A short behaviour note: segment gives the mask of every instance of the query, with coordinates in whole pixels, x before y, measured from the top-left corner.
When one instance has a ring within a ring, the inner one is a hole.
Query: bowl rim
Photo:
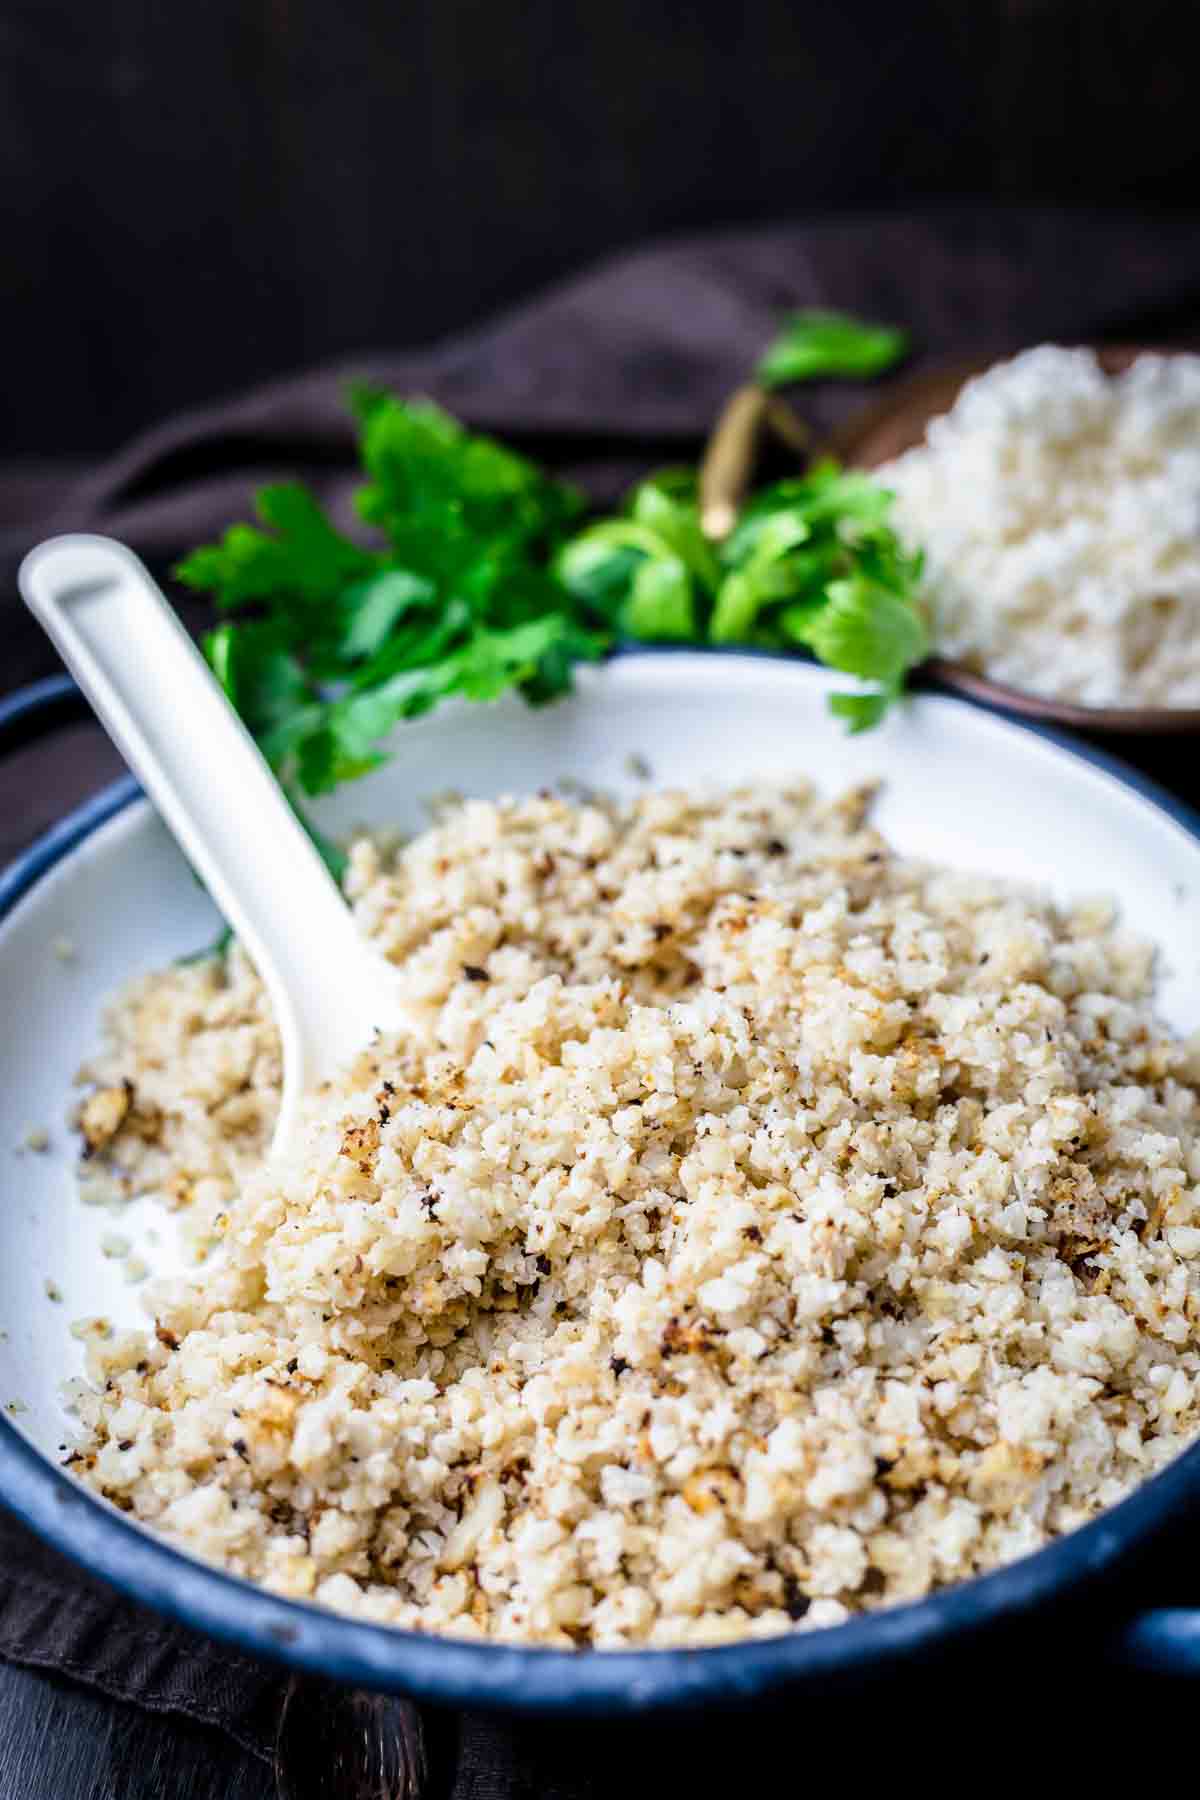
[[[907,1603],[828,1627],[707,1647],[572,1650],[459,1639],[355,1619],[308,1602],[283,1598],[201,1560],[141,1526],[71,1478],[0,1414],[0,1501],[51,1546],[126,1596],[253,1656],[365,1688],[402,1693],[418,1700],[519,1714],[595,1717],[631,1716],[761,1700],[806,1680],[873,1675],[997,1624],[1013,1621],[1103,1575],[1165,1528],[1182,1509],[1200,1503],[1200,1443],[1194,1445],[1094,1520],[1011,1564]],[[0,872],[0,922],[74,852],[134,807],[150,808],[132,777],[123,777],[68,814]],[[1200,813],[1118,759],[1043,724],[999,714],[997,722],[1008,730],[1032,733],[1111,777],[1164,814],[1200,844]],[[808,671],[812,665],[780,653],[683,647],[615,652],[625,658],[755,656]],[[943,704],[977,706],[955,694],[930,695]]]
[[[1042,720],[1086,731],[1136,736],[1192,735],[1200,732],[1200,707],[1097,706],[1060,700],[1002,682],[953,659],[934,657],[922,664],[921,675],[943,687],[1031,720]],[[946,407],[929,418],[939,417],[954,404],[965,382],[1032,347],[1023,344],[1003,351],[949,357],[897,378],[885,391],[839,424],[830,435],[824,448],[848,464],[872,470],[881,465],[861,460],[858,447],[909,402],[920,398],[926,390],[954,386]],[[1106,374],[1118,374],[1142,354],[1166,356],[1197,353],[1193,347],[1155,343],[1135,344],[1123,341],[1086,341],[1049,339],[1067,349],[1087,349],[1095,352]]]

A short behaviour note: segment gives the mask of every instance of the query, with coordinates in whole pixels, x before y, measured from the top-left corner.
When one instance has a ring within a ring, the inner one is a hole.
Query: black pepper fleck
[[[794,1577],[786,1577],[784,1584],[784,1608],[791,1620],[798,1621],[806,1615],[812,1604],[810,1597],[806,1595]]]

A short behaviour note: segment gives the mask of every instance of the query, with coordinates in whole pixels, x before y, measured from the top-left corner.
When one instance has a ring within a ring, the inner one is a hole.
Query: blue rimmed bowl
[[[572,1652],[458,1642],[368,1624],[272,1596],[173,1549],[79,1486],[58,1466],[67,1428],[61,1385],[82,1368],[71,1319],[103,1312],[119,1324],[143,1322],[136,1295],[100,1248],[114,1218],[79,1201],[73,1182],[74,1145],[65,1123],[75,1068],[96,1042],[103,1003],[120,983],[206,943],[218,921],[165,832],[131,782],[120,782],[61,823],[0,878],[0,1179],[0,1499],[52,1544],[140,1601],[238,1646],[339,1680],[459,1705],[582,1715],[635,1714],[755,1699],[809,1684],[895,1668],[988,1628],[1044,1616],[1120,1566],[1200,1503],[1200,1447],[1095,1522],[1017,1564],[920,1601],[822,1630],[700,1651]],[[320,823],[337,832],[362,824],[420,828],[426,798],[450,788],[483,794],[536,789],[566,778],[627,793],[645,777],[674,785],[809,776],[825,790],[882,778],[877,822],[900,851],[1048,887],[1061,899],[1099,892],[1114,895],[1129,926],[1161,946],[1160,1010],[1180,1032],[1200,1022],[1200,959],[1193,924],[1200,895],[1200,818],[1110,760],[951,697],[920,695],[875,733],[851,739],[829,718],[824,700],[839,678],[789,659],[681,652],[629,654],[583,676],[576,696],[540,713],[506,701],[493,707],[450,707],[402,730],[389,765],[321,807]],[[1200,1670],[1200,1613],[1179,1608],[1112,1623],[1110,1652],[1145,1665]],[[78,705],[68,682],[47,682],[0,706],[0,753],[30,738]],[[154,1229],[161,1263],[173,1259],[166,1218],[138,1202],[117,1222],[128,1237]],[[49,1149],[29,1148],[45,1130]]]

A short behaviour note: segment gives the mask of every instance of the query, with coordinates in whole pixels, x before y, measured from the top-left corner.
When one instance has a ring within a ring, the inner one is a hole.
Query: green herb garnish
[[[866,323],[837,311],[809,309],[796,312],[785,323],[755,369],[755,380],[762,386],[771,388],[821,378],[870,378],[883,373],[903,359],[909,348],[908,334],[897,328]]]
[[[569,688],[574,663],[601,655],[608,643],[552,572],[553,556],[584,510],[580,495],[497,443],[471,434],[435,406],[360,388],[353,396],[367,481],[354,498],[359,517],[382,537],[382,545],[368,549],[341,533],[308,490],[298,485],[266,486],[257,496],[258,525],[233,525],[219,544],[195,550],[174,571],[187,586],[211,592],[227,619],[206,640],[208,660],[291,797],[320,794],[369,771],[384,759],[379,746],[400,720],[416,716],[450,695],[489,700],[514,687],[532,703],[546,702]],[[337,873],[340,853],[321,843]]]
[[[831,707],[856,732],[880,721],[889,703],[900,694],[906,672],[929,652],[928,632],[917,598],[921,559],[905,554],[887,520],[892,497],[865,474],[824,463],[803,476],[773,483],[748,499],[732,532],[716,547],[701,533],[695,478],[686,470],[659,475],[635,488],[622,518],[588,526],[561,550],[557,567],[565,587],[621,634],[638,638],[752,645],[772,649],[810,648],[825,664],[873,685],[865,692],[834,696]]]
[[[353,393],[365,479],[354,506],[374,542],[360,542],[336,526],[312,493],[296,483],[264,487],[256,497],[257,523],[233,525],[219,543],[194,550],[174,572],[187,586],[212,593],[223,620],[205,641],[211,666],[296,806],[378,766],[393,728],[451,696],[488,701],[513,688],[535,705],[568,691],[575,663],[603,656],[617,634],[637,639],[804,648],[866,684],[864,691],[835,696],[831,705],[853,731],[876,724],[929,644],[916,596],[919,560],[905,555],[886,520],[891,497],[866,475],[824,464],[731,505],[721,542],[702,529],[695,470],[669,470],[638,484],[618,516],[585,523],[582,496],[499,443],[468,432],[438,407],[363,388]],[[821,375],[877,373],[904,352],[904,335],[831,313],[797,313],[758,367],[761,385]],[[344,871],[342,852],[312,832],[335,875]]]

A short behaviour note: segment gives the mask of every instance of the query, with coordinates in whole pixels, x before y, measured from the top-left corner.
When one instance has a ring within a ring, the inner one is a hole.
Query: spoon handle
[[[295,1676],[288,1687],[281,1712],[275,1748],[275,1777],[278,1800],[423,1800],[428,1780],[427,1757],[420,1714],[410,1703],[396,1696],[345,1689],[318,1678]]]
[[[126,548],[100,536],[74,535],[52,540],[29,553],[19,573],[21,591],[263,977],[283,1039],[285,1084],[281,1131],[303,1086],[361,1047],[370,1031],[362,1015],[379,970],[355,928],[342,897],[262,756],[166,600],[138,559]]]

